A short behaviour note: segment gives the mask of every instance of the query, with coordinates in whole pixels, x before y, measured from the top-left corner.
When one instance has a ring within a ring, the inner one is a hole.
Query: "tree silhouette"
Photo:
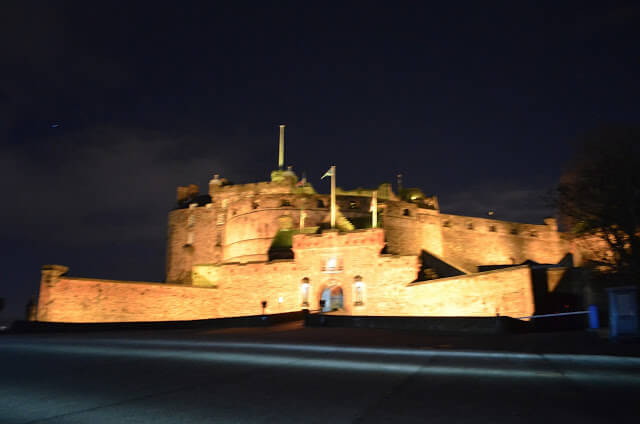
[[[576,152],[567,170],[562,177],[554,192],[554,201],[562,220],[576,240],[585,242],[582,246],[589,246],[598,253],[591,256],[592,261],[599,264],[601,270],[619,273],[631,273],[638,275],[640,269],[640,128],[602,127],[587,134],[578,140]]]

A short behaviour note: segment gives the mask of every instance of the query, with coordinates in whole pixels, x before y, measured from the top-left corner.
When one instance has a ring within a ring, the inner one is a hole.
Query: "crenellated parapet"
[[[336,230],[328,230],[318,234],[297,234],[293,236],[293,248],[294,252],[301,251],[305,249],[332,248],[355,247],[369,247],[381,250],[384,245],[384,231],[381,229],[365,229],[348,232],[340,232]]]

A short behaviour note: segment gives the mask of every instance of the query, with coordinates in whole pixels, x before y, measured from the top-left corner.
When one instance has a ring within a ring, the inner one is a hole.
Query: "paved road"
[[[0,423],[285,423],[479,423],[575,423],[635,422],[640,414],[640,358],[497,352],[470,352],[443,349],[374,347],[264,341],[246,334],[234,339],[225,331],[179,337],[172,333],[149,334],[71,335],[48,337],[24,336],[0,336]]]

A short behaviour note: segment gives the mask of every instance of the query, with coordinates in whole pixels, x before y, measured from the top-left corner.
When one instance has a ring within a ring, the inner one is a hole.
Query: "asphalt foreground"
[[[304,328],[296,322],[273,327],[212,330],[172,330],[33,335],[3,335],[0,339],[0,423],[284,423],[388,423],[521,423],[587,423],[636,422],[640,414],[640,351],[637,344],[614,344],[584,332],[503,336],[435,336],[418,332],[362,329]]]

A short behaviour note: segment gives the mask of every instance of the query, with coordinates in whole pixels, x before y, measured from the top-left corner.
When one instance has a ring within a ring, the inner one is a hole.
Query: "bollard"
[[[596,305],[589,305],[588,309],[589,313],[589,329],[596,330],[594,329],[599,329],[599,322],[598,309]]]

